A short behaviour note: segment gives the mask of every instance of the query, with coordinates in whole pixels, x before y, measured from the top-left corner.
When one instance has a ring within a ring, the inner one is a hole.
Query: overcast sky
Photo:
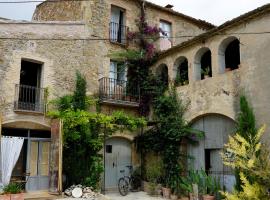
[[[216,25],[220,25],[226,21],[238,16],[244,13],[254,9],[265,4],[270,3],[270,0],[173,0],[175,1],[169,0],[149,0],[152,2],[164,6],[168,4],[174,5],[174,10],[178,11],[190,16],[208,21]],[[8,18],[13,19],[19,19],[30,20],[34,11],[35,7],[38,3],[18,4],[0,4],[0,17]],[[23,0],[0,0],[0,2],[7,1],[25,1]]]

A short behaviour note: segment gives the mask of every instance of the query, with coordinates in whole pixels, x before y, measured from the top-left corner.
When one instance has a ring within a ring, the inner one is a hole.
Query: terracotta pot
[[[194,194],[193,193],[189,193],[189,199],[192,200],[196,200],[196,198]]]
[[[203,200],[215,200],[215,196],[209,195],[203,195]]]
[[[204,79],[210,78],[210,76],[208,75],[204,75]]]
[[[4,195],[0,195],[0,200],[10,200],[11,196],[10,198],[10,194],[2,194]]]
[[[23,193],[19,193],[17,194],[11,194],[11,199],[9,200],[24,200],[24,194]]]
[[[170,197],[172,200],[178,200],[178,196],[174,194],[171,194]]]
[[[162,189],[163,197],[169,199],[171,194],[171,189],[169,188],[162,187]]]
[[[226,72],[231,71],[231,68],[225,68],[225,70]]]

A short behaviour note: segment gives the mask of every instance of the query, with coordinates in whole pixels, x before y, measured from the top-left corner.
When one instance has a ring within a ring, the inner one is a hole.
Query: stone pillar
[[[51,123],[51,140],[50,159],[50,165],[49,184],[49,192],[56,193],[61,193],[62,191],[62,121],[58,119],[53,119]]]

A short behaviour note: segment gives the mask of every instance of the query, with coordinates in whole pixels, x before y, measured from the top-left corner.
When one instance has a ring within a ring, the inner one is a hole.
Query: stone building
[[[72,92],[74,88],[76,70],[80,71],[87,79],[87,94],[99,94],[102,112],[109,113],[115,110],[121,110],[138,115],[139,101],[139,89],[135,87],[133,92],[127,95],[125,91],[127,72],[119,67],[117,62],[110,58],[110,53],[130,48],[137,48],[135,44],[129,44],[127,40],[127,32],[138,30],[135,21],[140,18],[141,6],[145,6],[147,22],[151,25],[156,25],[166,31],[168,37],[160,38],[156,45],[163,52],[157,62],[152,69],[156,71],[167,67],[169,80],[173,81],[178,73],[187,70],[189,84],[176,88],[182,98],[191,100],[191,105],[186,117],[195,127],[205,130],[206,134],[205,140],[197,146],[188,149],[198,159],[193,164],[195,168],[201,168],[210,169],[210,165],[216,171],[225,171],[219,161],[217,166],[211,163],[212,158],[219,159],[218,153],[232,129],[238,109],[238,97],[241,90],[245,90],[255,110],[258,123],[269,123],[267,110],[268,84],[267,79],[268,71],[267,64],[268,58],[267,54],[269,39],[267,34],[252,34],[256,32],[267,32],[267,26],[269,22],[269,4],[263,7],[239,17],[218,27],[204,21],[198,20],[175,11],[170,6],[162,7],[151,3],[138,0],[92,0],[90,1],[46,1],[37,6],[32,22],[24,21],[17,21],[0,18],[0,91],[1,135],[6,136],[17,136],[25,138],[19,159],[13,172],[20,174],[31,172],[26,187],[26,191],[48,190],[52,192],[57,192],[61,190],[62,169],[61,164],[61,122],[53,121],[45,116],[46,103],[50,100]],[[134,134],[117,134],[106,141],[106,158],[105,185],[106,189],[115,188],[120,175],[119,171],[127,165],[138,163],[139,159],[131,143]],[[201,74],[201,68],[205,69],[211,67],[209,74],[213,77],[207,78]],[[234,69],[230,71],[225,68]]]
[[[32,22],[0,19],[0,84],[1,132],[2,136],[16,136],[23,137],[24,141],[18,161],[13,171],[13,175],[17,174],[22,175],[30,173],[26,186],[27,191],[49,190],[51,192],[56,192],[61,190],[62,169],[61,164],[61,125],[57,120],[53,121],[45,116],[47,101],[72,92],[74,87],[76,69],[86,76],[88,86],[87,91],[89,95],[96,94],[100,96],[102,112],[109,113],[115,110],[122,110],[138,115],[139,95],[137,87],[130,95],[125,94],[126,76],[126,70],[120,70],[118,64],[110,59],[109,53],[129,48],[136,48],[135,44],[128,44],[126,39],[128,30],[133,31],[137,29],[135,21],[140,18],[141,6],[141,1],[127,0],[117,0],[103,1],[93,0],[89,1],[46,1],[37,6]],[[173,11],[170,7],[165,8],[145,1],[147,16],[147,21],[152,25],[160,26],[167,32],[168,38],[164,38],[156,44],[163,50],[181,43],[189,38],[168,37],[173,36],[190,35],[195,36],[213,28],[212,24]],[[127,134],[117,134],[106,142],[106,188],[116,187],[120,169],[132,163],[139,162],[131,142],[134,136]]]
[[[228,190],[233,188],[234,177],[231,171],[222,164],[220,152],[228,139],[228,135],[234,133],[235,122],[239,109],[239,98],[242,93],[246,95],[254,110],[258,126],[265,124],[270,127],[269,112],[269,106],[266,100],[270,98],[270,94],[267,89],[270,85],[268,78],[269,72],[269,51],[270,37],[268,28],[270,23],[270,5],[268,4],[238,17],[219,26],[190,40],[175,46],[166,51],[162,52],[157,63],[153,66],[153,70],[158,71],[165,67],[168,71],[169,80],[174,81],[178,74],[189,73],[182,85],[177,87],[177,91],[180,97],[186,101],[190,101],[190,108],[186,114],[186,119],[192,123],[194,127],[205,132],[205,139],[198,144],[189,146],[189,154],[195,158],[193,162],[190,163],[190,167],[197,169],[203,169],[212,173],[221,178],[222,182]],[[266,133],[264,140],[268,143],[270,138]],[[208,67],[208,73],[204,73]]]

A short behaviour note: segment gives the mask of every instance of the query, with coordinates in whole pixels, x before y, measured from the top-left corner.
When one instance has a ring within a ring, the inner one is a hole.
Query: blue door
[[[120,173],[121,170],[125,170],[125,174],[128,175],[128,168],[126,168],[126,166],[131,165],[131,144],[128,140],[121,138],[111,138],[106,141],[105,152],[105,186],[106,190],[113,190],[117,188],[119,178],[124,174]]]

